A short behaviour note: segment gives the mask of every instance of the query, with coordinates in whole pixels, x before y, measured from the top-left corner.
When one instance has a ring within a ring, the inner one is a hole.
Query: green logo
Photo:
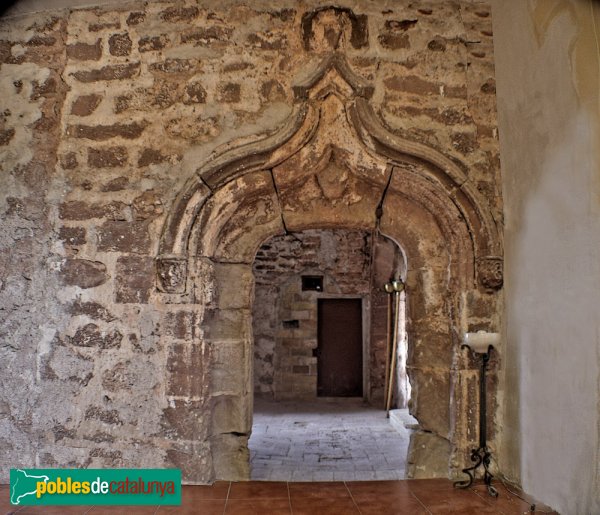
[[[177,469],[10,469],[10,500],[13,505],[29,506],[34,505],[181,505],[181,471]]]

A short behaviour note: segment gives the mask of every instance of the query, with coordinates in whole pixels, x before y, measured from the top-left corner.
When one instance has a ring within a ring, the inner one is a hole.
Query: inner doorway
[[[363,341],[362,318],[362,299],[334,298],[327,299],[318,299],[318,343],[316,352],[317,362],[317,397],[363,397]]]
[[[385,283],[405,273],[404,255],[394,242],[373,231],[342,229],[308,229],[303,231],[272,237],[259,248],[254,261],[255,295],[253,307],[254,359],[254,408],[252,433],[249,440],[251,479],[301,481],[399,479],[405,478],[409,431],[392,423],[384,408],[386,365],[390,362],[388,336],[389,316],[388,312],[389,298],[383,287]],[[400,407],[405,400],[395,392],[393,407]],[[405,334],[403,319],[400,334]]]

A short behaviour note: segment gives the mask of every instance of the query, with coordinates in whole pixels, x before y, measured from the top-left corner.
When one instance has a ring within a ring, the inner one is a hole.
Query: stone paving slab
[[[394,429],[384,411],[364,404],[362,399],[319,399],[313,402],[290,401],[276,402],[263,399],[255,399],[253,434],[249,441],[252,480],[301,481],[347,481],[396,480],[405,478],[406,458],[409,440],[409,431]]]

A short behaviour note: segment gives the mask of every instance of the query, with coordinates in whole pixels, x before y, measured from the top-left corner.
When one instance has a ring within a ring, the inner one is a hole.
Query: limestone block
[[[247,444],[248,436],[244,435],[224,434],[210,437],[210,446],[213,459],[213,465],[216,478],[229,481],[245,481],[250,479],[249,454]]]
[[[407,360],[408,366],[420,368],[429,367],[441,368],[448,367],[453,360],[455,350],[458,346],[457,337],[452,334],[449,330],[441,332],[429,327],[425,321],[419,321],[418,326],[409,332],[409,354]],[[443,320],[443,321],[447,327],[447,320]]]
[[[407,459],[407,477],[411,479],[440,478],[447,478],[451,451],[451,445],[448,440],[435,434],[422,431],[413,431],[410,437],[409,451]]]
[[[202,401],[196,401],[175,399],[171,401],[169,406],[163,410],[163,416],[161,422],[162,429],[161,434],[168,438],[173,440],[196,441],[202,441],[207,437],[208,431],[206,422],[210,413],[209,407]]]
[[[210,406],[211,426],[211,435],[228,434],[242,434],[249,435],[252,427],[252,417],[248,410],[248,401],[246,397],[223,395],[218,395],[211,398]]]
[[[249,349],[249,341],[245,340],[211,341],[209,345],[210,351],[210,390],[213,395],[222,394],[240,395],[250,388],[247,365]]]
[[[208,200],[199,216],[196,226],[200,232],[197,247],[198,255],[212,257],[217,261],[251,263],[258,247],[267,237],[283,232],[280,209],[270,172],[254,172],[232,181],[218,191]],[[243,197],[235,194],[240,190],[244,191]]]
[[[215,480],[211,452],[212,446],[206,441],[201,441],[197,442],[184,442],[176,444],[172,443],[166,451],[163,467],[168,468],[179,468],[182,472],[182,482],[185,484],[208,484]]]
[[[251,318],[249,310],[243,309],[206,309],[202,323],[205,338],[212,341],[227,340],[248,340],[251,336]]]
[[[450,373],[448,369],[424,369],[408,368],[412,392],[409,406],[411,415],[418,419],[420,425],[424,430],[434,432],[444,437],[449,436],[450,426],[450,408],[451,394]]]

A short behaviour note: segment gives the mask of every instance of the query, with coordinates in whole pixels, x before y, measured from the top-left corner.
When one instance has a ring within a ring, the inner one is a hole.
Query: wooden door
[[[363,395],[362,303],[361,299],[318,299],[318,337],[317,360],[317,395],[323,397],[354,397]]]

